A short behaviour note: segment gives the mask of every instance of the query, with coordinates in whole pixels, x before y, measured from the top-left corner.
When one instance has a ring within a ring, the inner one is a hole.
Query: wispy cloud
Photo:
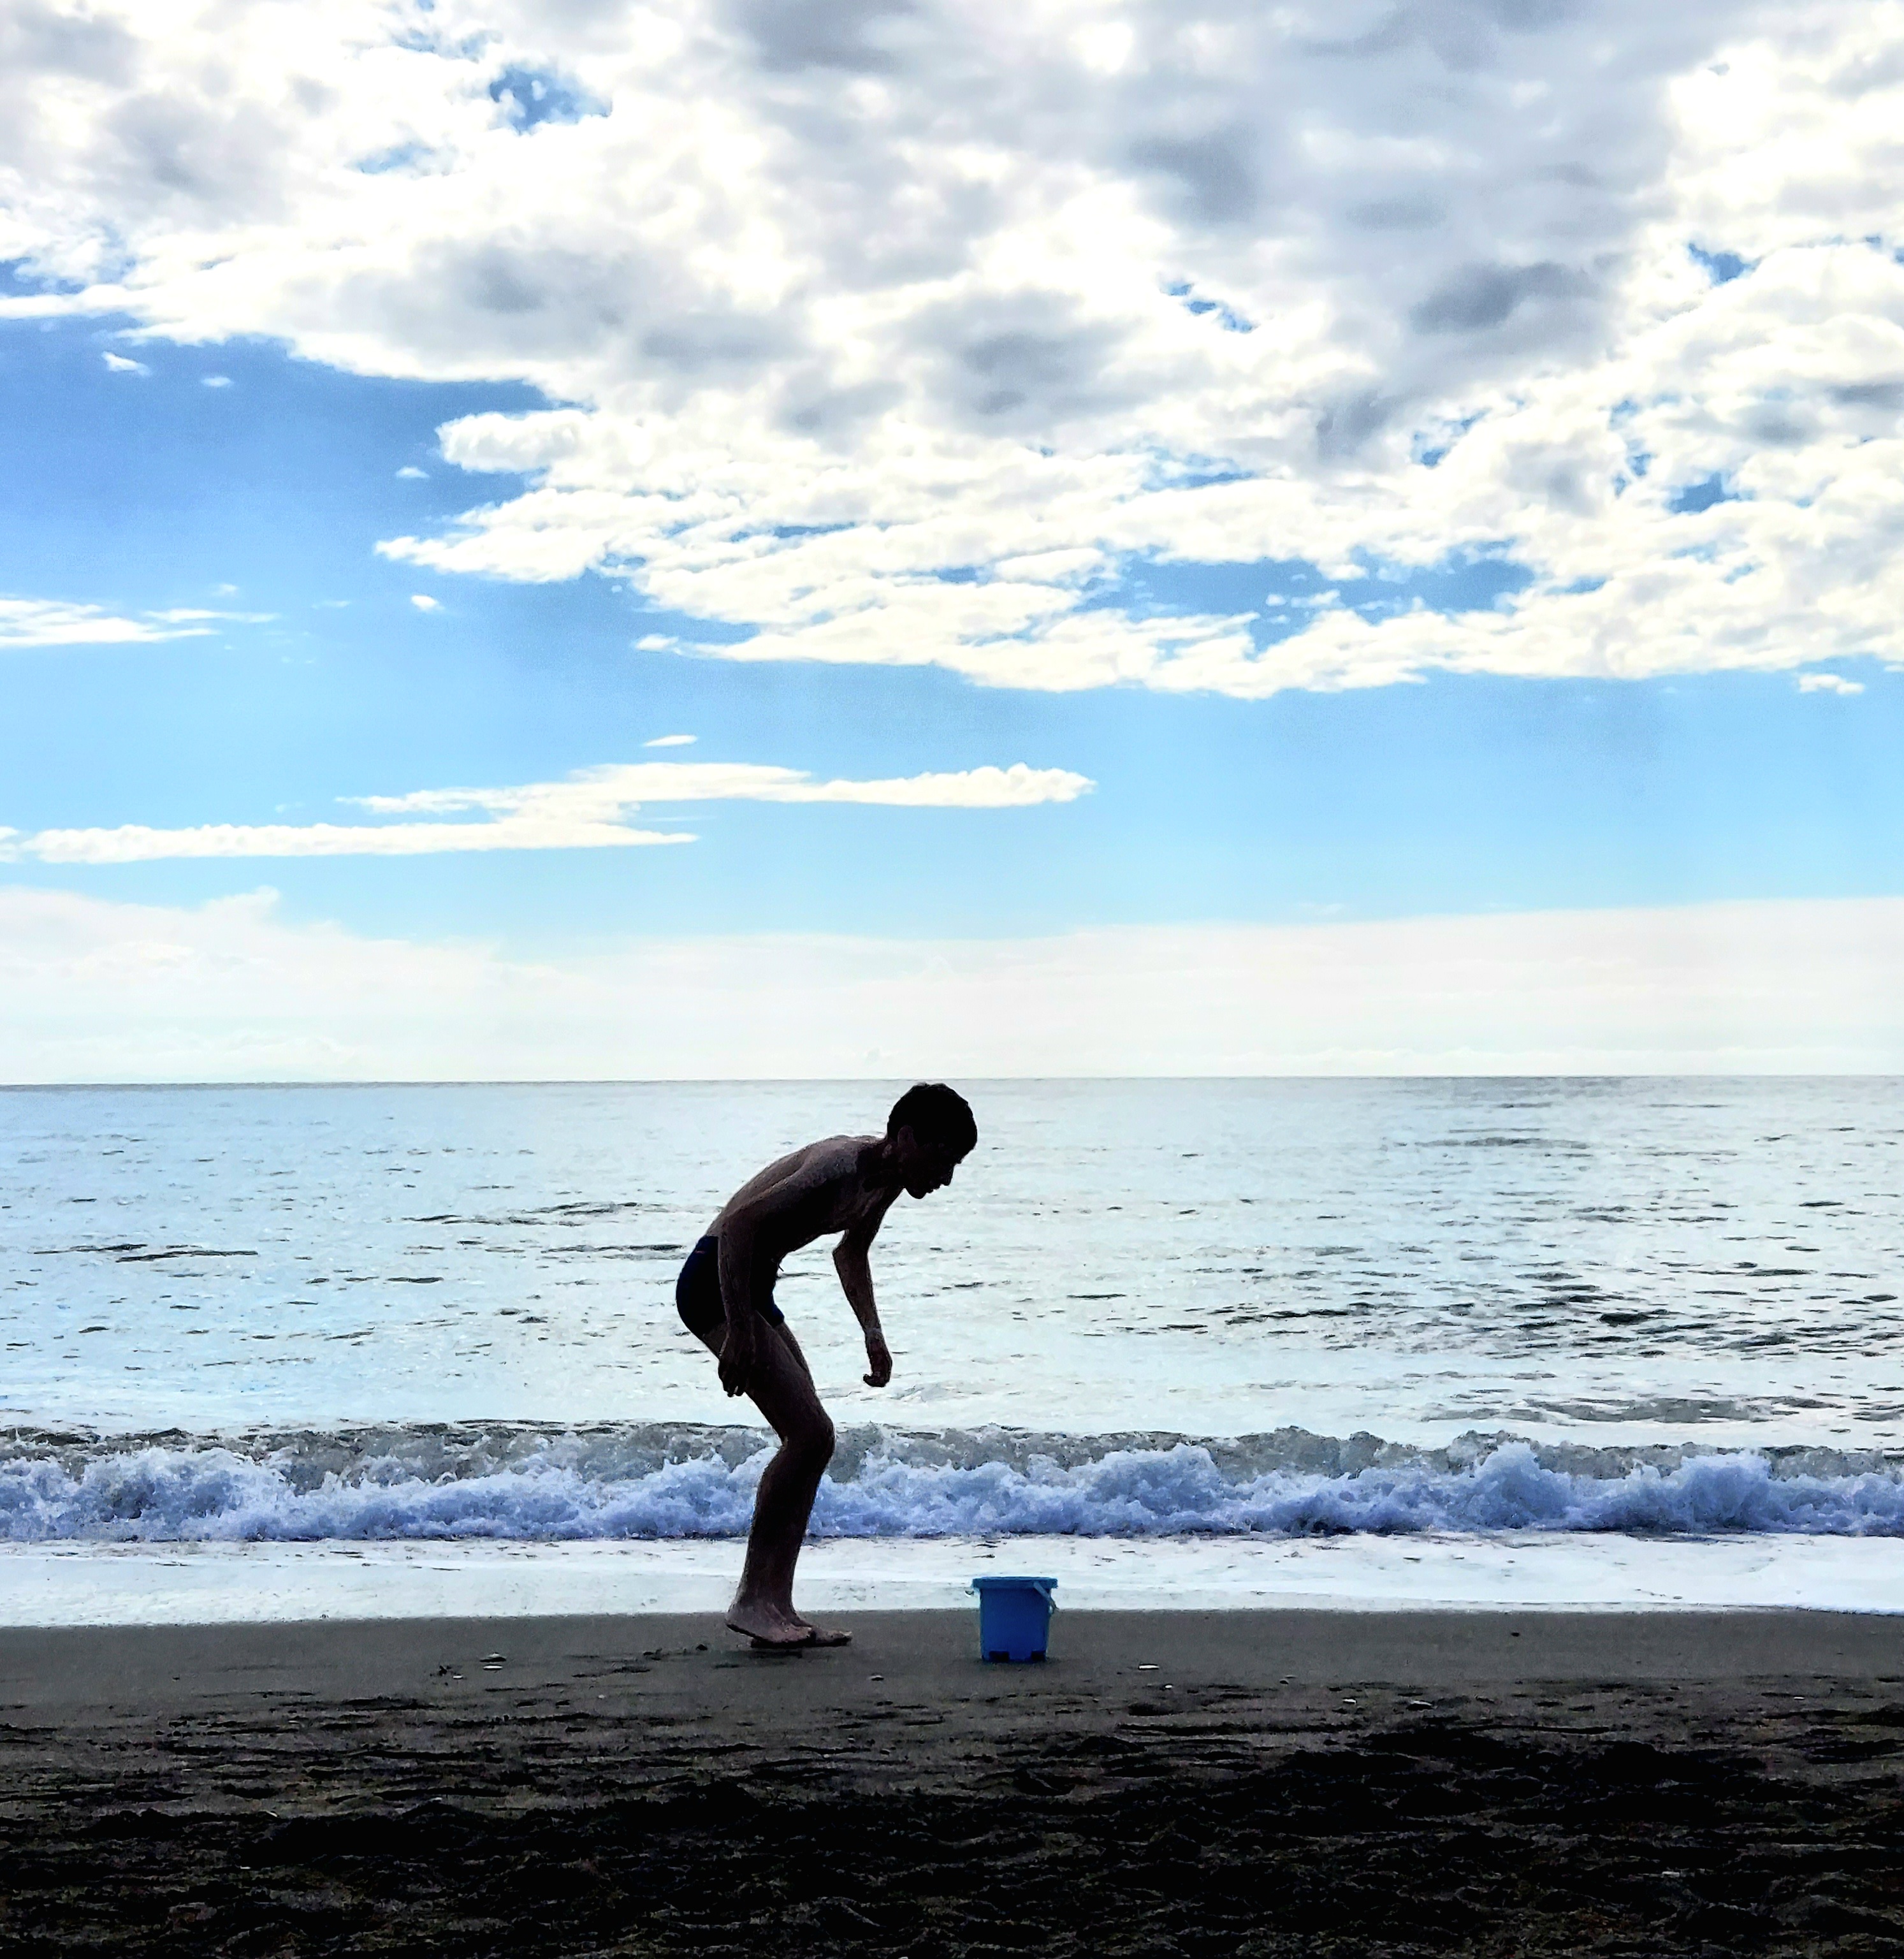
[[[165,830],[132,824],[112,828],[48,830],[21,837],[11,844],[0,839],[0,857],[30,858],[53,864],[100,865],[180,859],[430,855],[475,851],[648,846],[693,842],[687,833],[646,831],[617,824],[573,821],[552,825],[525,819],[506,818],[479,824],[205,825]]]
[[[341,799],[379,816],[426,819],[374,824],[208,824],[167,829],[141,825],[0,832],[0,859],[75,865],[119,864],[167,859],[420,856],[452,852],[641,847],[693,843],[692,833],[636,827],[629,820],[645,805],[727,800],[992,811],[1073,801],[1094,786],[1087,777],[1061,769],[1034,770],[1023,764],[882,779],[815,781],[803,772],[763,764],[653,763],[598,767],[558,782],[493,788],[453,788]],[[435,821],[474,814],[478,821]]]
[[[692,745],[698,738],[690,734],[670,734],[650,739],[643,744],[644,747],[650,749]]]
[[[142,376],[148,376],[151,371],[149,367],[135,360],[107,351],[103,354],[103,363],[110,372],[135,374]]]
[[[1800,692],[1826,692],[1843,696],[1858,695],[1864,691],[1864,683],[1850,680],[1834,672],[1810,672],[1799,675],[1797,684]]]
[[[155,642],[206,635],[221,624],[267,623],[270,614],[233,613],[200,608],[173,608],[128,618],[96,605],[0,596],[0,649]]]

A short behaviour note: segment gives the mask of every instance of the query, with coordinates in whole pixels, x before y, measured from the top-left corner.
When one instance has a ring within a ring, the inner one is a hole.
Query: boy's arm
[[[722,1224],[719,1241],[717,1268],[725,1325],[719,1360],[719,1378],[725,1392],[731,1397],[745,1392],[757,1356],[757,1330],[751,1307],[750,1289],[755,1224],[741,1209],[730,1214]]]
[[[841,1237],[833,1256],[843,1290],[865,1335],[869,1370],[863,1377],[868,1385],[882,1388],[890,1382],[893,1365],[878,1317],[868,1254],[880,1221],[875,1219],[870,1224],[852,1227]]]
[[[719,1237],[718,1273],[726,1327],[719,1358],[719,1380],[730,1396],[745,1393],[759,1348],[760,1326],[752,1298],[757,1240],[763,1225],[795,1208],[809,1196],[816,1183],[808,1162],[802,1160],[777,1183],[729,1208],[722,1218]]]

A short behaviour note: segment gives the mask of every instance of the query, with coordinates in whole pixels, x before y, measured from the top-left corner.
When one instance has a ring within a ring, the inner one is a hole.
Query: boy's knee
[[[836,1447],[836,1430],[832,1420],[822,1411],[815,1422],[803,1427],[795,1442],[803,1461],[817,1468],[823,1469],[832,1458]]]

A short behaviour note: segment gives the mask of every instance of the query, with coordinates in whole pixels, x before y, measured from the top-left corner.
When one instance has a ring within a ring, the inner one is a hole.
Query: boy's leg
[[[840,1630],[815,1628],[791,1603],[795,1568],[804,1540],[804,1532],[814,1497],[810,1492],[801,1514],[799,1530],[776,1538],[771,1549],[770,1562],[763,1567],[763,1581],[772,1597],[784,1601],[795,1622],[812,1632],[814,1643],[825,1645],[850,1643],[851,1635]],[[833,1446],[833,1426],[813,1389],[811,1371],[791,1327],[782,1320],[773,1326],[771,1336],[785,1346],[795,1361],[812,1396],[812,1404],[826,1426],[827,1455],[830,1459]]]
[[[819,1481],[833,1452],[833,1425],[820,1402],[797,1345],[783,1329],[763,1326],[749,1395],[779,1437],[781,1446],[761,1478],[741,1584],[727,1618],[728,1626],[770,1644],[843,1643],[845,1634],[820,1634],[794,1611],[792,1594],[794,1572]],[[703,1338],[718,1352],[717,1336]]]

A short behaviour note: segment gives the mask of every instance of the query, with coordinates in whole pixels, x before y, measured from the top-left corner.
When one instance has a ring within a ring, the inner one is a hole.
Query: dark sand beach
[[[967,1614],[853,1615],[851,1649],[757,1656],[702,1618],[585,1618],[0,1631],[0,1952],[503,1954],[778,1953],[1236,1954],[1904,1954],[1904,1622],[1826,1614],[1249,1613],[1062,1614],[1045,1666],[982,1666]]]

